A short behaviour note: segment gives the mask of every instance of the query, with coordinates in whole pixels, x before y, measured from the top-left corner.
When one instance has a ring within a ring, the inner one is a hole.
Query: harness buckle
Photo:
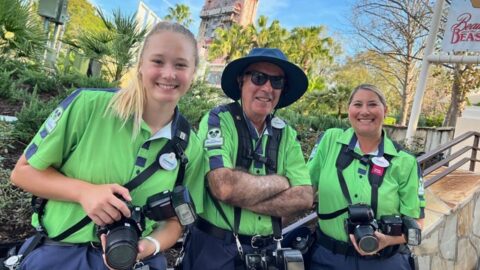
[[[244,254],[242,245],[241,244],[237,233],[233,233],[237,247],[238,252],[241,258],[242,257],[243,259],[243,254]]]

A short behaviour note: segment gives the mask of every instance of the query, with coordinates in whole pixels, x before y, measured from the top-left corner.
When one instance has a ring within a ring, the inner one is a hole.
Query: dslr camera
[[[357,243],[359,248],[365,252],[368,253],[372,252],[378,249],[378,240],[374,233],[378,228],[378,224],[374,216],[374,213],[370,206],[366,204],[355,204],[348,206],[348,217],[345,222],[347,234],[353,234]]]
[[[251,270],[257,269],[274,270],[304,270],[304,263],[303,259],[302,254],[299,250],[288,248],[281,248],[273,251],[263,250],[257,253],[249,254],[245,254],[245,265],[246,269]]]
[[[97,235],[106,234],[105,258],[108,265],[115,269],[124,270],[131,269],[135,262],[138,251],[137,248],[139,239],[145,227],[145,217],[157,221],[162,221],[174,216],[178,217],[181,224],[185,226],[194,223],[196,216],[193,202],[187,188],[182,186],[177,186],[171,191],[166,191],[155,194],[151,196],[147,199],[146,205],[142,207],[133,205],[129,202],[125,202],[131,212],[130,218],[124,217],[120,220],[102,227],[97,227]]]
[[[378,240],[374,233],[377,229],[384,234],[394,236],[401,236],[403,232],[408,245],[419,245],[421,242],[421,231],[419,225],[414,219],[407,216],[391,215],[382,216],[378,222],[375,218],[373,211],[369,205],[363,204],[348,205],[348,217],[345,223],[346,230],[348,234],[353,234],[360,249],[367,253],[370,253],[378,249]]]

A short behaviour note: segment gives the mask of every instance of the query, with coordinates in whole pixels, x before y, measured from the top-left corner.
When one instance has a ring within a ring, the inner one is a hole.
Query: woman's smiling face
[[[359,89],[353,96],[348,108],[348,114],[349,120],[357,135],[365,137],[380,137],[384,118],[387,110],[376,93],[366,89]]]

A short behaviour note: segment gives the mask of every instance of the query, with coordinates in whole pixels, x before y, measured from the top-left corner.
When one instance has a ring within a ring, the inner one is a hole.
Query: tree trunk
[[[457,118],[460,117],[463,110],[465,106],[467,90],[466,88],[470,87],[469,85],[465,85],[465,79],[462,80],[462,77],[467,69],[463,70],[461,69],[460,65],[456,65],[454,71],[454,76],[452,86],[452,92],[450,105],[443,123],[443,126],[448,126],[455,127]]]
[[[400,123],[398,123],[402,126],[405,126],[406,124],[407,117],[408,113],[408,103],[406,94],[405,93],[402,97],[402,104],[400,114],[401,114]]]

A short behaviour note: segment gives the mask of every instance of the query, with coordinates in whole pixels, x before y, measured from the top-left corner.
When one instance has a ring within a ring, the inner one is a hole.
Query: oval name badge
[[[159,163],[162,168],[166,170],[170,171],[176,168],[177,166],[177,160],[175,156],[175,153],[171,152],[172,153],[168,153],[162,154],[159,158]]]
[[[279,129],[283,129],[284,128],[286,124],[285,123],[283,120],[277,117],[274,117],[271,121],[271,125],[275,128]]]
[[[391,164],[382,156],[383,157],[374,157],[371,159],[373,163],[374,164],[380,167],[386,168],[387,167]]]

